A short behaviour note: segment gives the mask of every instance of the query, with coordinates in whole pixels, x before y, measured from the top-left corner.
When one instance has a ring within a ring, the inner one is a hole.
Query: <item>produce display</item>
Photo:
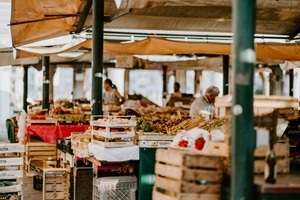
[[[93,143],[103,147],[120,147],[133,146],[135,142],[135,136],[134,127],[137,125],[136,120],[134,116],[99,116],[100,118],[96,120],[92,120],[91,122],[92,130],[92,141]]]
[[[172,141],[171,146],[183,148],[190,148],[202,151],[205,151],[207,148],[208,143],[209,139],[209,132],[203,129],[198,128],[194,128],[188,131],[183,131],[178,134],[173,138],[173,143]]]
[[[68,109],[60,107],[54,107],[50,112],[50,116],[54,117],[53,118],[63,122],[72,122],[76,123],[80,122],[84,123],[88,122],[90,118],[90,114],[86,114],[82,111],[78,109],[74,109],[70,108]]]
[[[179,131],[184,130],[189,130],[193,128],[198,126],[200,123],[204,121],[204,118],[200,116],[191,118],[187,116],[174,116],[168,120],[164,119],[159,119],[153,120],[141,117],[137,119],[137,122],[136,131],[150,132],[159,133],[169,134],[174,135],[178,133]]]

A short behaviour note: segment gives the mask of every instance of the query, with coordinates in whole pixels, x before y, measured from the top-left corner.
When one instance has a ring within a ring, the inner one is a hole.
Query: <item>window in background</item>
[[[129,94],[140,94],[144,96],[158,105],[162,106],[162,95],[163,89],[162,72],[157,70],[131,70],[130,73],[129,77],[130,83]]]
[[[220,96],[223,95],[223,74],[219,72],[216,72],[211,70],[209,71],[202,71],[202,80],[200,80],[201,84],[201,90],[202,94],[200,95],[203,95],[208,87],[213,86],[215,86],[219,88],[220,92]]]
[[[28,68],[28,102],[33,103],[34,103],[35,101],[42,100],[42,96],[43,78],[43,74],[42,70],[38,71],[36,68],[32,67]]]
[[[56,71],[53,78],[53,92],[54,100],[63,99],[65,99],[72,100],[73,86],[73,76],[74,72],[73,68],[69,67],[58,67],[56,70]]]
[[[174,89],[175,77],[176,76],[172,75],[170,77],[169,75],[168,84],[168,93],[170,94],[174,93]]]
[[[186,93],[190,94],[194,94],[195,92],[195,71],[193,70],[187,70],[186,73]]]

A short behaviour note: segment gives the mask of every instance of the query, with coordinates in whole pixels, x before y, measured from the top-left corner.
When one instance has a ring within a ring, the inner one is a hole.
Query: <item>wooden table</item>
[[[298,172],[299,173],[282,174],[278,174],[276,184],[268,184],[264,182],[263,175],[256,175],[254,181],[255,185],[256,197],[255,199],[260,200],[299,200],[300,198],[300,173]]]

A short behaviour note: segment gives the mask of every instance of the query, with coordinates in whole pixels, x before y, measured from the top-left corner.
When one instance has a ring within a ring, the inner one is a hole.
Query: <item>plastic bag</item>
[[[24,139],[25,137],[26,123],[26,119],[27,115],[25,111],[23,109],[22,112],[20,114],[18,121],[18,132],[17,137],[20,139]]]

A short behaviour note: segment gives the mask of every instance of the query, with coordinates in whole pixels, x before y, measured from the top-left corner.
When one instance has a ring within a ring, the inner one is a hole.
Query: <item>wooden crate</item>
[[[44,168],[43,171],[43,200],[67,200],[68,198],[68,194],[67,175],[67,170],[64,168]]]
[[[156,154],[156,162],[155,169],[156,179],[153,191],[153,200],[164,200],[203,199],[219,200],[220,198],[223,164],[224,157],[212,156],[188,152],[162,149],[157,149]]]
[[[286,143],[276,143],[274,146],[275,154],[277,157],[277,172],[280,173],[289,173],[290,169],[289,149],[289,144],[288,140],[284,142]],[[266,154],[269,149],[268,145],[263,147],[259,147],[255,149],[254,154],[254,173],[264,173],[265,159]]]
[[[287,110],[283,110],[280,112],[290,115],[291,118],[297,118],[298,116],[298,112],[293,112],[288,108],[293,108],[297,110],[299,106],[299,103],[297,98],[282,96],[271,96],[259,95],[255,95],[254,98],[253,102],[253,106],[254,116],[260,116],[265,115],[271,113],[276,109],[289,109]],[[221,97],[217,97],[215,102],[216,112],[216,116],[219,117],[225,117],[225,116],[229,117],[231,116],[231,112],[232,100],[233,96],[231,95],[225,95]]]
[[[56,151],[56,144],[41,142],[29,142],[25,144],[24,168],[26,173],[26,176],[31,177],[34,175],[34,169],[31,165],[32,160],[33,161],[43,161],[48,165],[56,165],[57,154]]]
[[[25,154],[33,160],[56,160],[56,144],[41,142],[30,142],[25,144]]]

